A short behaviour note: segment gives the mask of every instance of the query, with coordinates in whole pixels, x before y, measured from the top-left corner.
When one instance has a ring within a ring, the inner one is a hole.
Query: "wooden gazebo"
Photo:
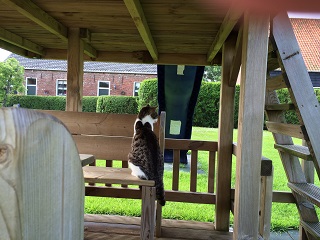
[[[260,188],[260,181],[263,123],[265,109],[269,121],[267,125],[270,131],[275,132],[275,139],[290,182],[301,217],[301,225],[306,232],[309,240],[320,235],[312,228],[319,225],[316,214],[302,203],[306,201],[319,205],[317,188],[307,182],[298,165],[298,156],[292,149],[287,151],[283,145],[294,145],[286,137],[287,135],[306,139],[308,152],[303,152],[312,158],[319,174],[320,146],[315,144],[320,138],[320,129],[313,126],[320,126],[320,111],[298,46],[286,13],[278,13],[271,16],[263,12],[236,11],[218,3],[214,6],[208,1],[179,0],[175,1],[117,0],[80,1],[68,0],[53,1],[43,0],[2,0],[0,11],[0,47],[20,55],[32,58],[55,59],[67,59],[68,63],[66,111],[82,111],[83,60],[135,63],[186,65],[222,65],[222,79],[220,105],[217,171],[215,199],[216,214],[214,227],[216,231],[229,232],[230,222],[230,210],[234,211],[233,239],[258,239],[259,234]],[[236,152],[232,141],[233,135],[233,117],[235,86],[241,66],[241,72],[238,138]],[[299,126],[283,126],[282,111],[295,108],[301,121]],[[273,90],[288,87],[293,101],[293,105],[279,105]],[[237,158],[236,183],[235,192],[231,191],[231,160],[234,153]],[[268,79],[268,72],[281,67],[283,75]],[[274,195],[274,199],[292,202],[292,195]],[[314,189],[308,196],[303,195],[307,188]],[[304,214],[307,207],[312,214]],[[297,75],[299,80],[293,80]],[[298,91],[303,91],[303,96]]]

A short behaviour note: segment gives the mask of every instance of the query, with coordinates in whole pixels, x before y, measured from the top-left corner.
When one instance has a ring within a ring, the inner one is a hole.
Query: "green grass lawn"
[[[141,200],[123,199],[92,197],[86,197],[85,202],[85,212],[88,213],[111,214],[119,214],[129,216],[140,216],[141,210]],[[214,205],[185,203],[167,202],[166,206],[163,209],[163,218],[186,220],[207,221],[211,222],[214,221]],[[274,203],[272,205],[272,230],[279,231],[294,228],[298,228],[299,222],[299,216],[295,204]],[[287,181],[278,152],[273,148],[274,142],[271,132],[264,131],[263,136],[263,155],[273,161],[274,169],[274,177],[273,190],[289,191],[287,185]],[[193,127],[192,135],[192,139],[197,140],[217,141],[218,137],[218,129]],[[187,190],[189,186],[189,173],[180,172],[180,181],[179,190]],[[206,174],[198,174],[197,190],[206,192],[207,182],[207,178]],[[208,167],[207,160],[207,153],[200,151],[199,156],[200,168],[206,172]],[[171,186],[171,176],[172,172],[165,171],[164,178],[164,186]],[[235,184],[235,170],[236,166],[235,157],[233,159],[233,165],[232,188]],[[235,129],[234,140],[236,142],[237,131]],[[231,221],[234,219],[231,215]]]

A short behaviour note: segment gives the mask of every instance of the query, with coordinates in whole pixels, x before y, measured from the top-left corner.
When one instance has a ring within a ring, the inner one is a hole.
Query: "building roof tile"
[[[121,63],[99,62],[92,61],[88,62],[84,62],[84,72],[94,72],[117,73],[121,73],[142,74],[157,74],[157,69],[156,65],[152,64],[137,64]],[[16,54],[12,54],[7,58],[16,58],[19,62],[25,69],[34,70],[42,70],[63,71],[67,71],[67,60],[58,60],[36,59],[27,58]]]

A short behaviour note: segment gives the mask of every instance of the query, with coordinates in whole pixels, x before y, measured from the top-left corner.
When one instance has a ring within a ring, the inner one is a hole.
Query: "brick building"
[[[118,63],[96,62],[85,62],[84,65],[83,88],[83,96],[117,95],[130,96],[136,95],[141,82],[146,79],[157,78],[157,69],[156,65],[146,64],[130,64]],[[53,60],[31,59],[20,56],[18,55],[12,54],[8,57],[15,57],[25,69],[25,85],[27,90],[26,95],[55,96],[66,96],[66,91],[67,67],[67,62],[60,60]]]

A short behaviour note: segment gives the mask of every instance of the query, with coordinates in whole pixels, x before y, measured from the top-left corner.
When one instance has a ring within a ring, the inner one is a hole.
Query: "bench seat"
[[[116,184],[135,185],[144,186],[148,186],[152,187],[155,186],[155,182],[152,180],[143,180],[131,175],[131,169],[127,168],[102,167],[90,166],[84,166],[83,169],[84,179],[86,183],[93,183]]]

